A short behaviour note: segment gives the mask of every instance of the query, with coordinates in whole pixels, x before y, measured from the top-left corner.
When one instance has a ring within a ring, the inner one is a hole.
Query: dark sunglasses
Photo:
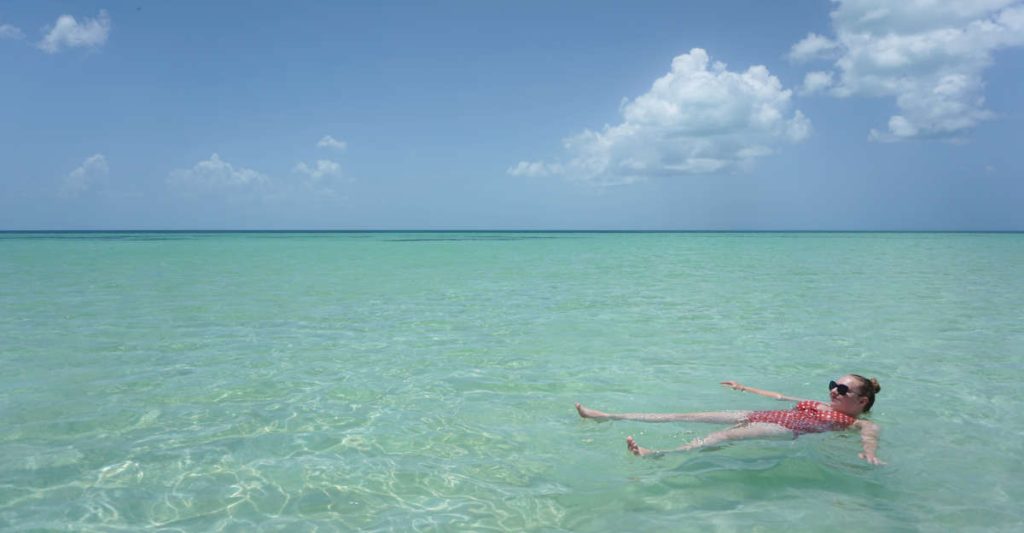
[[[847,395],[851,390],[847,385],[843,384],[838,384],[834,381],[829,381],[829,390],[836,389],[838,395],[843,396]]]

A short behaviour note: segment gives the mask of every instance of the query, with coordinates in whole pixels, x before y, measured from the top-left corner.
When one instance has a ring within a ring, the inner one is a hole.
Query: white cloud
[[[0,24],[0,39],[11,39],[13,40],[22,39],[24,36],[23,32],[18,28],[12,25],[6,24]]]
[[[831,17],[840,57],[833,63],[839,78],[831,84],[831,94],[840,97],[860,96],[895,97],[899,113],[889,118],[887,131],[872,130],[869,137],[874,140],[891,141],[918,137],[954,139],[993,114],[984,108],[982,72],[993,62],[992,55],[995,50],[1024,44],[1024,3],[1020,0],[909,0],[894,2],[887,0],[838,0]],[[810,36],[792,47],[791,56],[798,55],[797,49],[814,48],[807,43]]]
[[[180,169],[171,172],[169,183],[176,186],[197,190],[235,190],[268,184],[270,180],[267,176],[251,169],[245,168],[237,168],[220,158],[215,152],[208,160],[201,161],[189,169]]]
[[[326,135],[317,143],[317,147],[324,148],[328,148],[337,150],[342,151],[347,148],[347,142],[333,138],[331,135]]]
[[[814,33],[810,33],[802,40],[792,46],[789,54],[789,58],[794,61],[800,62],[814,59],[829,58],[834,58],[837,54],[839,47],[838,43],[828,38],[818,35]]]
[[[805,76],[801,92],[803,94],[810,94],[819,92],[833,85],[833,72],[828,72],[816,71],[807,73]]]
[[[315,164],[297,163],[292,172],[305,175],[306,179],[294,184],[301,191],[314,194],[318,197],[338,197],[340,193],[338,187],[344,182],[341,166],[336,162],[329,160],[318,160]]]
[[[564,174],[564,170],[560,164],[550,164],[542,162],[532,162],[522,161],[506,170],[508,174],[515,176],[538,177],[556,175]]]
[[[336,177],[341,175],[341,168],[339,164],[333,161],[327,160],[318,160],[315,165],[311,166],[303,162],[298,163],[293,171],[309,176],[312,180],[320,180],[326,177]]]
[[[85,18],[80,24],[72,15],[61,15],[43,39],[37,46],[48,53],[56,53],[63,47],[71,48],[78,47],[99,47],[105,43],[109,34],[111,27],[110,19],[106,11],[101,10],[97,18],[93,19]]]
[[[109,167],[104,155],[100,154],[94,154],[84,160],[82,164],[68,174],[64,179],[59,191],[60,196],[67,198],[74,198],[91,189],[109,174]]]
[[[673,59],[671,71],[654,82],[649,92],[621,105],[622,123],[613,126],[607,125],[599,131],[586,130],[562,141],[570,159],[565,163],[523,161],[507,169],[509,174],[520,176],[558,175],[604,185],[629,183],[652,177],[712,173],[747,165],[753,159],[771,153],[769,146],[784,141],[799,142],[810,133],[810,122],[798,111],[790,113],[791,91],[783,89],[779,80],[763,66],[754,66],[741,73],[729,71],[723,63],[717,62],[709,67],[709,57],[704,50],[696,48]]]

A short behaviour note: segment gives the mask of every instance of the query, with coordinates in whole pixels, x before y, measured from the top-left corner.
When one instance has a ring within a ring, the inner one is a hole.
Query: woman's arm
[[[735,390],[752,393],[782,401],[796,401],[794,402],[807,401],[804,399],[787,396],[776,392],[767,391],[742,385],[734,381],[725,381],[720,384],[729,387]]]
[[[861,433],[861,438],[863,450],[859,455],[860,458],[871,464],[880,465],[886,464],[875,456],[878,445],[878,436],[880,432],[880,428],[878,425],[866,420],[858,420],[854,425]]]

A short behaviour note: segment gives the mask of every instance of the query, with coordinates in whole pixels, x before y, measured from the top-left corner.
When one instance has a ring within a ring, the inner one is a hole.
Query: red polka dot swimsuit
[[[827,408],[819,411],[819,407],[825,407],[824,403],[813,401],[801,401],[790,411],[756,411],[749,414],[747,420],[751,422],[773,423],[791,430],[796,435],[807,433],[816,433],[846,429],[856,422],[855,418]]]

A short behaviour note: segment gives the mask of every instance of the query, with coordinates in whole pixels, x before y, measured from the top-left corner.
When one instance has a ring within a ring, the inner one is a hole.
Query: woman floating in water
[[[733,427],[698,438],[676,449],[660,451],[640,447],[631,436],[627,438],[628,450],[637,456],[660,455],[671,452],[683,452],[721,444],[728,441],[780,437],[795,438],[801,434],[843,430],[851,428],[860,430],[863,450],[858,456],[871,464],[885,464],[876,457],[879,427],[868,420],[858,420],[858,416],[869,411],[880,388],[878,381],[855,374],[850,374],[829,383],[830,404],[790,397],[777,393],[745,386],[733,381],[725,381],[720,384],[739,391],[749,392],[783,401],[798,402],[790,411],[738,411],[661,414],[639,413],[612,414],[586,408],[577,403],[576,407],[581,417],[599,420],[630,420],[646,422],[695,422],[735,424]]]

